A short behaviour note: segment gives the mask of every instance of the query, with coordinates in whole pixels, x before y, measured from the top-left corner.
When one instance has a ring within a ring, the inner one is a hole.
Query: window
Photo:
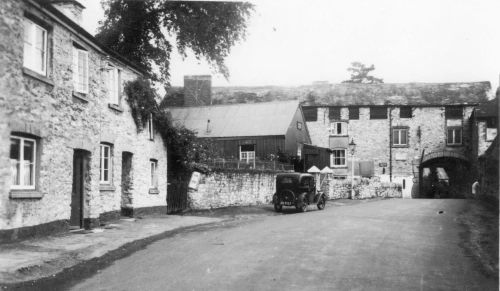
[[[11,136],[10,141],[11,141],[10,152],[11,178],[12,177],[11,189],[35,189],[35,180],[36,158],[36,140],[17,136]]]
[[[412,107],[406,106],[402,107],[400,107],[400,118],[412,118]]]
[[[370,110],[370,119],[387,119],[387,108],[385,107],[371,107]]]
[[[108,91],[109,103],[113,104],[120,105],[121,101],[120,99],[121,91],[121,70],[118,69],[113,67],[107,71],[107,85]]]
[[[79,93],[88,94],[88,79],[89,77],[88,72],[89,68],[88,67],[88,52],[79,48],[73,47],[73,75],[74,91]]]
[[[101,144],[100,147],[100,183],[103,184],[110,184],[111,180],[111,175],[110,171],[111,167],[111,145]]]
[[[298,121],[297,122],[297,128],[298,130],[302,130],[303,126],[302,122]]]
[[[358,120],[359,118],[359,108],[357,107],[353,107],[349,108],[349,119],[354,120]]]
[[[461,145],[462,143],[462,128],[460,127],[448,127],[447,130],[447,145]]]
[[[47,30],[36,24],[32,21],[26,18],[25,18],[23,22],[24,32],[24,43],[23,62],[23,66],[33,71],[45,76],[46,74],[47,52]]]
[[[311,107],[313,108],[303,108],[304,117],[306,122],[309,121],[317,121],[317,108],[315,107]]]
[[[345,122],[332,122],[331,124],[330,122],[330,127],[329,131],[330,135],[340,136],[343,135],[347,135],[347,123]]]
[[[463,117],[463,108],[461,107],[445,107],[445,118],[448,119],[462,119]]]
[[[334,149],[331,154],[330,157],[330,161],[331,167],[341,167],[346,166],[346,149]]]
[[[392,133],[392,145],[395,146],[408,146],[408,128],[393,128]]]
[[[158,188],[158,177],[157,168],[158,164],[157,160],[151,159],[150,162],[151,175],[150,180],[150,188]]]
[[[332,120],[337,120],[341,119],[341,114],[340,109],[342,108],[336,107],[330,107],[329,110],[329,119]]]
[[[154,140],[154,127],[153,118],[152,114],[150,114],[148,120],[148,130],[149,138],[150,140]]]
[[[248,162],[253,161],[255,158],[255,145],[251,144],[253,145],[241,145],[240,148],[240,160]]]

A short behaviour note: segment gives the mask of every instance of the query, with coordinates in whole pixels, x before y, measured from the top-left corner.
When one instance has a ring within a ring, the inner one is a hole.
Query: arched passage
[[[420,189],[419,194],[419,198],[465,198],[469,193],[471,182],[470,167],[470,163],[464,155],[458,153],[447,151],[431,152],[424,156],[419,167],[419,183]]]

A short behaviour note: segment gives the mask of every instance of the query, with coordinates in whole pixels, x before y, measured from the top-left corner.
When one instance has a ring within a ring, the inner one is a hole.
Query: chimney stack
[[[50,0],[51,4],[64,14],[69,18],[79,25],[81,25],[82,21],[82,12],[85,7],[81,3],[76,0]]]
[[[211,105],[211,75],[191,75],[189,76],[184,76],[184,106],[198,106]]]

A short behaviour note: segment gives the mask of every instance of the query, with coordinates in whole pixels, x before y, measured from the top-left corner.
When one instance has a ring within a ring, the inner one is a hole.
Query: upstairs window
[[[401,147],[408,146],[408,128],[393,128],[392,133],[392,145],[398,147],[398,146]]]
[[[148,130],[149,138],[150,140],[154,140],[154,127],[153,116],[154,115],[150,114],[148,120]]]
[[[345,167],[346,165],[346,149],[334,149],[331,154],[330,157],[330,163],[331,167]]]
[[[331,124],[330,122],[330,127],[329,131],[330,135],[337,136],[342,136],[347,135],[347,123],[345,122],[332,122]]]
[[[246,161],[247,163],[252,161],[255,160],[255,145],[251,144],[252,145],[240,145],[240,160],[242,161]]]
[[[23,62],[23,66],[31,70],[44,76],[46,76],[47,52],[47,30],[36,24],[32,21],[24,17],[23,25],[24,29],[24,41]]]
[[[118,69],[114,67],[113,67],[108,70],[107,75],[107,84],[109,103],[113,104],[120,105],[121,101],[120,99],[121,93],[121,70]]]
[[[370,110],[370,119],[387,119],[387,108],[385,107],[371,107]]]
[[[359,108],[357,107],[353,107],[349,108],[349,119],[352,120],[358,120],[359,118]]]
[[[10,141],[10,159],[11,175],[12,179],[11,184],[11,189],[35,189],[35,180],[36,158],[36,141],[37,140],[18,136],[11,136]]]
[[[78,48],[74,46],[73,49],[73,77],[74,91],[79,93],[88,94],[89,80],[88,56],[88,52],[82,49]]]
[[[111,167],[111,146],[106,144],[101,144],[100,147],[100,183],[103,184],[110,184],[111,180],[111,175],[110,171]]]
[[[412,118],[412,107],[408,106],[403,106],[405,107],[400,107],[400,118]]]
[[[318,111],[316,107],[311,107],[313,108],[303,108],[303,112],[306,123],[308,121],[317,121],[317,111]]]
[[[448,127],[447,130],[447,145],[461,145],[462,143],[462,128],[460,127]]]
[[[445,118],[448,119],[462,119],[463,117],[463,108],[461,107],[445,107]]]
[[[151,177],[150,178],[150,188],[152,188],[157,189],[158,187],[158,172],[157,174],[158,161],[154,159],[151,159],[150,162]]]
[[[329,119],[332,120],[337,120],[341,119],[341,108],[337,107],[330,107],[329,110]]]

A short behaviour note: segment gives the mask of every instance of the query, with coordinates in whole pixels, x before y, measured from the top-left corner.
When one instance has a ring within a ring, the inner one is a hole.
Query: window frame
[[[393,127],[392,130],[392,136],[391,145],[394,147],[409,147],[409,128],[407,127]],[[405,144],[401,143],[402,131],[405,131],[406,133],[406,142]],[[396,136],[395,132],[398,132],[397,137],[398,135],[399,143],[395,143],[395,136]]]
[[[461,146],[463,143],[463,130],[461,126],[448,126],[446,129],[446,145],[449,146]],[[460,133],[460,142],[458,143],[455,142],[456,136],[455,132],[457,131],[458,129]],[[449,143],[449,133],[451,129],[453,133],[453,139],[452,137],[453,142],[451,143]]]
[[[399,114],[399,118],[406,118],[408,119],[413,117],[413,108],[410,106],[402,106],[398,109],[400,110]],[[409,110],[409,112],[404,112],[403,109],[405,110]],[[403,112],[406,113],[410,113],[408,114],[403,114]]]
[[[316,107],[306,107],[302,108],[303,113],[305,122],[317,122],[318,120],[318,108]],[[310,115],[306,114],[309,113]],[[313,117],[315,118],[310,118]],[[314,111],[314,115],[313,113]]]
[[[121,104],[121,69],[115,66],[111,66],[111,67],[107,69],[106,84],[108,96],[108,102],[111,104],[120,106]],[[112,81],[110,77],[111,72],[113,72],[114,78]]]
[[[344,121],[333,121],[335,122],[330,122],[329,132],[330,136],[347,136],[348,134],[348,123]],[[337,125],[341,124],[341,132],[339,133],[337,133]]]
[[[330,154],[330,167],[335,168],[343,168],[347,167],[347,149],[343,148],[334,148],[336,149],[332,149],[332,151]],[[344,163],[342,164],[335,165],[335,160],[337,157],[334,157],[335,152],[340,152],[342,151],[344,152],[344,156],[343,157],[339,157],[337,158],[341,160],[343,159]]]
[[[77,45],[73,44],[72,52],[73,54],[73,61],[72,65],[73,69],[73,91],[78,93],[85,94],[89,94],[89,77],[90,79],[89,72],[89,52],[86,50],[78,47]],[[83,53],[85,56],[86,61],[85,64],[86,77],[85,80],[85,88],[79,88],[79,60],[78,62],[79,53]],[[76,69],[75,67],[76,64]]]
[[[388,119],[387,107],[383,106],[385,107],[371,107],[369,108],[370,112],[370,120],[381,120]],[[385,112],[383,118],[381,114],[379,116],[378,113],[381,113],[384,108]],[[380,109],[380,112],[376,112],[379,111]]]
[[[25,140],[33,142],[33,154],[32,152],[33,160],[33,185],[23,185],[25,184],[15,185],[11,184],[10,187],[11,190],[36,190],[36,184],[37,174],[36,176],[37,168],[37,139],[25,137],[14,134],[10,135],[10,139],[19,139],[20,141],[19,148],[20,146],[19,156],[20,168],[19,172],[20,182],[22,181],[24,183],[23,179],[24,175],[24,168],[22,164],[21,166],[21,161],[24,161],[24,142]],[[9,161],[10,159],[10,153],[9,155]]]
[[[48,53],[48,29],[38,24],[34,21],[28,17],[24,16],[23,23],[23,67],[43,76],[47,77]],[[35,45],[36,33],[36,27],[40,28],[43,32],[43,57],[42,59],[43,71],[33,67],[33,64],[26,64],[27,59],[25,55],[25,51],[26,41],[24,37],[24,20],[30,23],[30,31],[31,41],[34,43],[29,47],[31,47],[30,52],[32,54],[29,59],[36,57],[36,53],[34,56]]]
[[[245,161],[248,163],[255,160],[256,148],[255,150],[256,146],[255,144],[241,144],[243,145],[239,145],[239,160],[241,161]],[[253,147],[253,151],[242,151],[242,146],[246,146],[248,145],[252,145]],[[242,156],[246,156],[245,158]],[[253,158],[250,157],[253,156]]]
[[[151,173],[150,178],[150,189],[158,189],[158,160],[154,159],[150,159],[150,169]]]
[[[102,143],[100,145],[100,155],[99,157],[100,161],[99,174],[100,172],[99,183],[102,185],[111,185],[112,181],[112,145],[108,144]],[[107,149],[106,148],[109,150],[109,154],[107,158],[108,160],[108,167],[109,168],[105,169],[104,165],[105,165],[104,161],[106,160],[105,154],[103,154],[103,149]],[[104,174],[105,170],[107,170],[108,174],[108,180],[104,180]]]
[[[349,120],[359,120],[359,118],[360,108],[358,107],[351,107],[347,110],[349,110]],[[353,112],[356,112],[355,116],[354,116]]]

